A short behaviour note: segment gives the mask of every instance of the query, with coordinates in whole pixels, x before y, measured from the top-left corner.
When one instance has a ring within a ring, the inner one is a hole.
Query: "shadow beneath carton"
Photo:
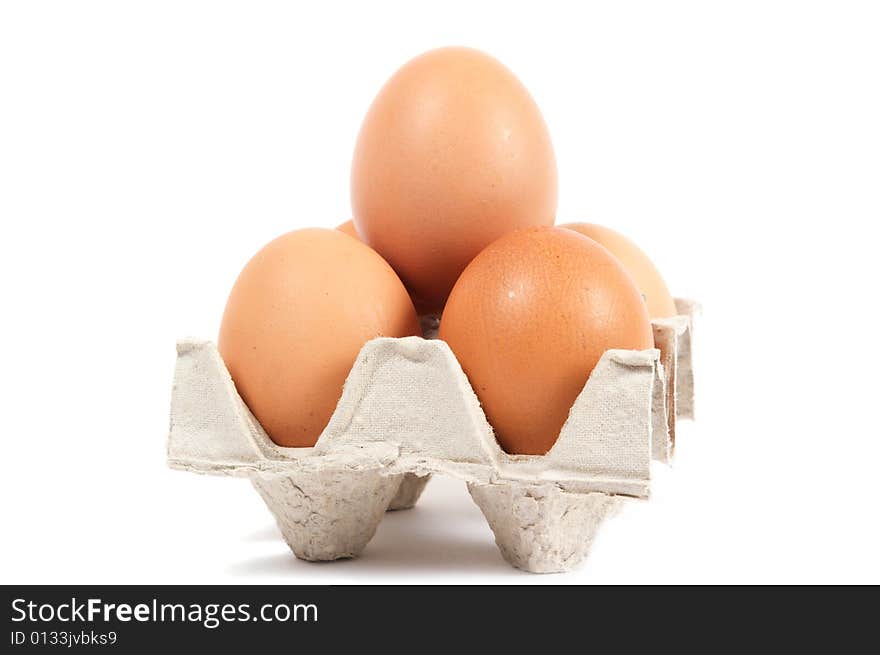
[[[386,513],[374,537],[359,558],[331,562],[315,563],[298,560],[284,543],[280,533],[274,525],[249,536],[248,541],[277,541],[283,552],[259,556],[235,563],[227,569],[230,574],[240,576],[285,576],[325,581],[329,578],[370,577],[374,575],[409,578],[415,574],[451,572],[463,573],[477,571],[483,576],[508,576],[518,571],[503,560],[488,526],[479,510],[459,484],[454,489],[445,481],[432,480],[423,498],[414,509]]]
[[[275,524],[271,524],[264,527],[244,537],[243,536],[243,541],[253,543],[277,542],[283,540],[280,532]]]

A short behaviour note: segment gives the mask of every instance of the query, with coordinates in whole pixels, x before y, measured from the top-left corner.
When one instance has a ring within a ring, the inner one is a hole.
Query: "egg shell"
[[[569,223],[560,226],[577,232],[592,239],[610,251],[623,265],[645,297],[651,319],[666,318],[677,315],[676,305],[660,272],[646,254],[633,242],[623,235],[607,227],[589,223]]]
[[[537,455],[546,453],[555,442],[573,404],[603,353],[610,348],[641,350],[653,348],[653,335],[645,304],[629,274],[609,252],[590,239],[566,229],[545,227],[520,230],[499,239],[478,255],[465,270],[453,289],[441,319],[439,337],[448,343],[468,377],[502,448],[508,453]]]
[[[377,337],[400,337],[421,334],[418,318],[405,288],[393,270],[375,251],[335,229],[306,229],[288,233],[267,244],[245,265],[230,294],[219,331],[218,348],[240,395],[274,442],[283,446],[302,447],[313,446],[339,401],[345,380],[364,343]]]
[[[360,240],[359,236],[352,220],[350,220],[334,228],[350,236]]]
[[[539,109],[521,82],[495,58],[469,48],[442,48],[416,57],[395,73],[374,99],[361,128],[354,153],[351,177],[351,194],[354,222],[361,237],[390,263],[409,289],[420,313],[439,312],[462,269],[486,246],[508,232],[528,226],[553,225],[557,201],[557,171],[551,139]]]

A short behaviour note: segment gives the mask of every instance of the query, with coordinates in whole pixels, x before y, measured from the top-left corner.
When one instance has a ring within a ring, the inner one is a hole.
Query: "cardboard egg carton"
[[[680,300],[685,315],[654,322],[656,348],[643,351],[609,350],[603,355],[574,404],[554,446],[543,456],[508,455],[500,448],[466,376],[445,341],[415,337],[375,339],[364,345],[347,379],[338,406],[313,448],[285,448],[273,443],[241,399],[215,346],[208,341],[184,340],[178,343],[167,453],[169,467],[199,473],[248,477],[275,517],[282,534],[297,557],[314,562],[357,556],[371,539],[386,510],[413,506],[431,474],[446,474],[463,480],[489,523],[503,556],[514,566],[533,572],[568,571],[584,557],[600,524],[626,497],[647,498],[649,491],[651,458],[667,461],[672,454],[675,418],[693,412],[690,342],[692,305]]]
[[[652,320],[655,346],[660,352],[660,364],[663,375],[663,384],[654,386],[655,424],[654,429],[659,431],[666,430],[668,439],[653,439],[653,458],[659,461],[668,462],[674,451],[676,419],[694,419],[694,392],[691,350],[694,317],[700,312],[699,303],[688,299],[674,299],[678,313],[675,317]],[[399,490],[388,510],[408,509],[414,506],[431,477],[406,474]],[[439,316],[423,316],[421,325],[424,337],[430,339],[437,338],[439,329]]]

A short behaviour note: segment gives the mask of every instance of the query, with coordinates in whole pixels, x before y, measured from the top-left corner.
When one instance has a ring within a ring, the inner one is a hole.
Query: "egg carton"
[[[668,463],[674,451],[676,419],[694,419],[694,392],[691,347],[694,317],[701,311],[700,304],[693,300],[676,298],[675,303],[678,314],[674,317],[652,320],[655,346],[660,352],[660,361],[664,384],[655,386],[656,403],[664,405],[667,440],[654,440],[654,459]],[[396,495],[389,506],[389,511],[413,508],[431,477],[427,475],[406,474]],[[421,326],[424,337],[430,339],[438,338],[439,316],[429,315],[421,317]],[[661,419],[662,415],[656,412],[654,418]]]
[[[430,475],[439,473],[462,479],[490,526],[505,560],[532,573],[570,570],[584,557],[602,521],[618,507],[623,498],[648,498],[651,458],[667,461],[672,454],[675,417],[692,414],[692,369],[690,363],[690,324],[694,305],[681,301],[685,315],[654,322],[655,348],[642,351],[608,350],[601,358],[575,402],[554,446],[543,456],[510,455],[501,450],[462,368],[445,342],[417,337],[377,338],[364,345],[346,381],[339,404],[313,448],[291,448],[275,445],[239,396],[214,343],[191,339],[178,342],[167,453],[169,467],[199,473],[248,477],[275,518],[282,535],[297,557],[314,562],[358,556],[372,537],[386,510],[413,506]]]

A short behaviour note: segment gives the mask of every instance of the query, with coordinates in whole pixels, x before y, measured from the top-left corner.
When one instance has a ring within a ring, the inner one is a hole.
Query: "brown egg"
[[[609,228],[594,224],[584,223],[570,223],[559,226],[575,231],[592,239],[607,249],[620,261],[631,276],[646,299],[649,314],[652,319],[670,317],[678,313],[673,299],[660,273],[648,257],[637,245],[621,234]]]
[[[283,446],[312,447],[329,420],[339,400],[343,384],[363,344],[378,336],[399,337],[420,334],[418,318],[405,288],[390,266],[374,250],[334,229],[306,229],[288,233],[269,243],[250,260],[239,276],[228,299],[219,334],[218,348],[240,395],[274,442]]]
[[[502,448],[510,454],[545,454],[554,444],[572,406],[605,350],[615,348],[642,350],[653,347],[652,330],[644,303],[630,276],[606,249],[573,231],[552,227],[521,229],[498,240],[485,249],[467,267],[453,289],[441,319],[439,336],[450,345],[473,387]]]
[[[359,240],[361,240],[359,236],[352,220],[350,220],[334,228]]]
[[[351,189],[354,222],[361,237],[390,263],[407,286],[420,313],[439,312],[461,271],[485,246],[511,230],[554,223],[557,198],[556,164],[550,137],[538,107],[518,79],[498,61],[478,51],[465,48],[446,48],[428,52],[408,62],[385,84],[371,106],[361,128],[353,158]]]

